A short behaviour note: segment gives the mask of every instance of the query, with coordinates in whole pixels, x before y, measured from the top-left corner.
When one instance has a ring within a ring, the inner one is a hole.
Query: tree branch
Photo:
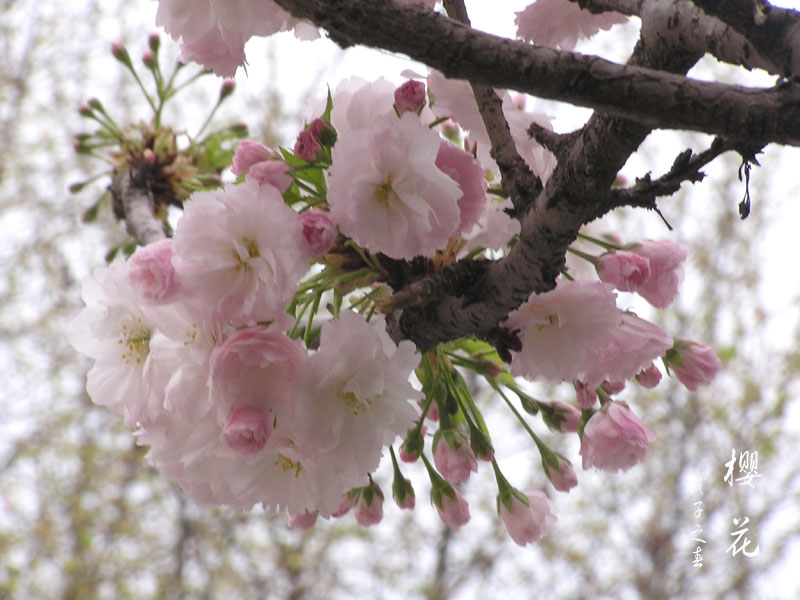
[[[672,35],[680,35],[682,45],[701,52],[708,52],[723,62],[742,66],[748,69],[759,68],[774,74],[782,74],[779,64],[760,53],[747,38],[724,21],[705,13],[689,0],[682,0],[670,2],[640,2],[636,0],[571,0],[590,12],[612,11],[627,15],[640,17],[644,20],[653,9],[672,12],[673,16],[670,31]]]
[[[508,124],[503,113],[502,102],[493,88],[484,84],[470,82],[473,92],[491,143],[491,155],[497,164],[500,171],[504,191],[511,199],[515,214],[519,215],[523,214],[542,190],[542,184],[539,178],[535,176],[518,152]],[[469,26],[470,23],[463,0],[444,0],[444,5],[451,18]]]
[[[445,76],[501,88],[509,88],[541,97],[568,102],[639,122],[650,128],[686,129],[720,135],[757,145],[773,142],[800,146],[800,84],[790,84],[768,88],[754,88],[699,81],[653,69],[619,65],[600,58],[536,47],[477,31],[419,5],[401,5],[389,0],[374,2],[367,0],[275,0],[295,16],[307,19],[326,29],[333,40],[345,46],[357,43],[403,53],[441,71]]]
[[[167,237],[163,222],[156,218],[153,196],[145,181],[140,181],[133,169],[116,172],[108,189],[112,193],[114,213],[117,217],[125,220],[127,232],[134,237],[139,245],[143,246]]]
[[[695,4],[706,13],[731,26],[753,44],[757,52],[778,67],[778,73],[787,78],[800,78],[800,12],[793,10],[773,7],[762,0],[693,0]]]
[[[668,172],[655,180],[651,179],[649,174],[637,179],[635,185],[628,188],[611,190],[609,196],[609,204],[614,207],[625,206],[640,207],[657,210],[656,198],[672,195],[680,189],[681,184],[685,181],[698,182],[704,178],[704,174],[700,169],[725,152],[736,149],[736,143],[720,138],[715,138],[709,149],[699,154],[694,155],[689,148],[677,156],[672,166]]]

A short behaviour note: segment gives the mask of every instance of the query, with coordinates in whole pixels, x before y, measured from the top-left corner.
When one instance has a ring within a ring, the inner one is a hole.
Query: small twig
[[[609,195],[609,201],[613,207],[624,206],[642,207],[658,211],[656,204],[656,198],[671,195],[678,191],[684,181],[699,182],[706,176],[699,170],[723,153],[734,149],[737,143],[717,137],[706,151],[696,155],[692,153],[691,149],[687,149],[677,156],[670,170],[664,175],[655,180],[651,179],[649,174],[637,179],[635,185],[630,188],[610,190]]]
[[[567,134],[560,134],[544,127],[533,121],[526,131],[534,140],[556,156],[557,160],[573,144],[575,140],[580,134],[580,129]]]
[[[470,82],[480,112],[491,142],[491,155],[497,164],[501,174],[504,190],[512,201],[515,217],[525,213],[542,190],[541,180],[530,169],[518,152],[502,109],[502,102],[492,87],[485,84]],[[463,0],[444,0],[444,5],[450,18],[469,26],[470,22]]]

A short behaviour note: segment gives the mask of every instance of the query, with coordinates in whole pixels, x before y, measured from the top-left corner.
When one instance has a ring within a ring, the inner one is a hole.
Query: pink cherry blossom
[[[185,206],[183,215],[177,225],[173,247],[180,260],[176,264],[182,285],[198,299],[203,301],[220,320],[238,325],[253,321],[268,321],[283,313],[294,292],[297,283],[309,268],[307,245],[295,212],[284,204],[280,194],[273,186],[259,186],[256,182],[248,181],[236,186],[225,186],[222,190],[194,193]]]
[[[180,288],[172,261],[173,252],[172,247],[172,239],[167,238],[139,248],[131,257],[128,262],[128,275],[133,286],[141,298],[150,303],[161,304],[173,301],[179,292]]]
[[[596,387],[605,380],[623,386],[616,391],[606,390],[610,393],[618,393],[624,386],[624,380],[632,378],[671,348],[673,341],[671,337],[654,324],[638,317],[634,314],[620,311],[620,321],[617,327],[609,331],[605,342],[598,347],[592,357],[587,360],[587,364],[581,379],[589,386]]]
[[[580,378],[598,351],[607,344],[608,338],[620,323],[621,315],[616,306],[615,296],[609,285],[599,282],[571,281],[560,281],[554,290],[540,295],[532,294],[528,301],[509,315],[504,327],[513,330],[518,330],[523,349],[519,352],[512,352],[511,374],[532,379],[540,377],[556,382],[563,380],[572,381]]]
[[[478,466],[477,460],[469,444],[469,438],[459,431],[452,429],[440,429],[434,437],[433,448],[433,456],[436,467],[440,474],[448,481],[454,483],[462,483],[468,480],[472,472],[477,472]]]
[[[678,339],[673,348],[666,355],[668,368],[687,389],[694,392],[700,384],[709,385],[723,365],[713,348],[703,344],[683,339]]]
[[[554,504],[541,490],[530,490],[525,493],[527,504],[513,494],[509,494],[506,502],[502,501],[498,495],[498,511],[513,541],[520,546],[540,540],[547,532],[557,519],[555,513],[556,509]]]
[[[395,106],[398,113],[401,114],[407,111],[415,113],[419,112],[423,106],[426,100],[426,92],[424,83],[414,80],[409,80],[396,89],[394,93]]]
[[[290,29],[301,24],[271,0],[160,0],[155,24],[163,27],[175,40],[182,38],[182,52],[184,60],[194,60],[213,70],[220,76],[232,77],[238,67],[245,63],[244,45],[251,36],[264,36]],[[306,27],[297,32],[297,36],[306,36],[314,30]]]
[[[303,235],[308,245],[310,253],[312,257],[318,257],[323,255],[330,251],[335,242],[337,234],[336,226],[330,218],[327,212],[317,209],[312,209],[302,213],[298,217],[303,227]]]
[[[232,410],[227,419],[223,428],[222,434],[226,444],[232,449],[243,454],[253,454],[261,450],[267,442],[272,430],[272,422],[271,415],[264,410],[249,406]]]
[[[568,0],[537,0],[518,13],[515,22],[518,27],[517,36],[541,46],[573,50],[578,40],[591,37],[601,30],[609,30],[614,24],[623,23],[628,19],[624,15],[614,12],[593,13],[582,9],[577,4]]]
[[[421,123],[416,115],[405,112],[399,120],[395,115],[377,121],[371,129],[352,131],[342,134],[333,149],[333,163],[328,172],[328,197],[332,217],[344,234],[372,252],[381,252],[396,259],[410,259],[418,255],[431,256],[445,245],[460,224],[460,213],[457,201],[462,194],[457,184],[433,163],[439,151],[440,140],[437,134]]]
[[[290,528],[302,531],[306,531],[312,528],[317,522],[319,514],[317,511],[305,511],[296,515],[291,513],[287,514],[287,523]]]
[[[276,156],[275,152],[257,141],[246,139],[240,141],[237,146],[233,157],[232,172],[237,176],[244,175],[254,164],[272,159]]]
[[[633,252],[625,251],[611,251],[598,257],[596,267],[599,278],[603,281],[612,285],[620,291],[636,291],[650,278],[650,263],[649,259]]]
[[[415,401],[421,395],[407,380],[419,361],[413,343],[406,341],[396,344],[386,334],[384,317],[374,317],[368,324],[362,315],[349,311],[341,311],[338,319],[324,323],[321,330],[319,350],[304,363],[297,372],[294,390],[294,406],[296,418],[294,437],[300,449],[309,455],[324,455],[339,464],[341,469],[359,475],[371,472],[378,466],[383,448],[412,427],[417,416]]]
[[[464,129],[469,132],[469,141],[477,145],[477,158],[485,168],[496,170],[497,166],[490,154],[491,142],[469,83],[465,81],[446,79],[439,71],[432,70],[427,78],[428,86],[434,98],[434,102],[431,108],[434,115],[440,118],[452,118]],[[555,165],[555,158],[526,132],[532,121],[545,128],[552,129],[549,118],[542,114],[525,112],[516,106],[509,93],[505,91],[501,93],[503,113],[507,121],[518,152],[534,173],[545,181]]]
[[[628,249],[632,252],[647,258],[650,264],[650,276],[639,285],[635,291],[656,308],[663,309],[670,305],[678,293],[678,288],[684,277],[682,265],[687,256],[687,250],[681,245],[666,240],[664,241],[647,241],[633,245]]]
[[[150,446],[147,457],[155,468],[174,481],[200,506],[227,505],[240,510],[250,510],[256,503],[271,511],[286,511],[292,514],[317,511],[326,519],[336,510],[342,495],[354,485],[364,485],[366,477],[343,479],[336,464],[321,457],[314,459],[299,456],[290,437],[291,423],[285,419],[278,421],[265,445],[255,453],[243,453],[231,448],[225,440],[222,424],[213,411],[197,420],[188,422],[168,414],[136,431],[137,443]]]
[[[449,486],[443,490],[439,490],[438,501],[434,500],[434,504],[441,519],[451,530],[457,531],[471,519],[470,515],[469,506],[467,502],[456,488]],[[434,491],[432,491],[432,496],[434,495]]]
[[[458,205],[460,212],[460,223],[454,235],[460,235],[469,231],[479,220],[483,213],[486,202],[486,190],[488,186],[480,163],[470,154],[458,148],[445,140],[441,140],[435,163],[438,168],[449,176],[460,186],[462,194],[458,200]]]
[[[520,221],[507,214],[505,210],[513,207],[510,198],[505,200],[489,197],[484,204],[484,209],[477,223],[462,238],[467,242],[462,252],[466,253],[478,248],[484,248],[497,250],[505,248],[513,237],[519,234],[521,230]]]
[[[655,438],[654,434],[642,424],[630,410],[626,403],[617,401],[609,401],[591,417],[584,428],[580,452],[583,459],[583,469],[592,467],[612,472],[629,469],[643,459],[649,451],[649,445]]]
[[[288,166],[281,160],[275,159],[258,162],[250,166],[249,170],[247,174],[247,179],[256,181],[261,186],[268,185],[273,186],[280,194],[284,194],[291,186],[294,180]]]
[[[371,129],[376,121],[385,117],[390,117],[396,119],[393,106],[395,85],[383,78],[370,82],[358,77],[354,76],[339,83],[332,94],[333,106],[331,113],[331,123],[339,137],[348,132],[363,129]]]
[[[107,407],[124,418],[126,426],[133,428],[139,423],[148,422],[156,418],[163,412],[164,392],[174,365],[170,360],[154,360],[152,347],[165,337],[157,329],[158,320],[170,321],[175,310],[168,306],[143,309],[139,304],[139,298],[130,280],[128,266],[120,257],[106,267],[98,268],[82,284],[82,297],[86,305],[69,326],[68,338],[73,347],[96,361],[87,374],[87,392],[94,403]]]

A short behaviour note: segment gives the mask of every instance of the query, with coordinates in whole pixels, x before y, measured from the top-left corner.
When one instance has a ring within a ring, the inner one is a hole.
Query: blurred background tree
[[[0,263],[0,373],[0,598],[477,598],[498,596],[552,598],[800,598],[800,581],[792,571],[800,555],[800,464],[797,460],[800,356],[797,306],[800,293],[792,236],[797,224],[798,149],[769,148],[751,182],[753,214],[742,223],[735,207],[744,192],[735,158],[716,161],[707,180],[662,203],[677,240],[692,247],[686,283],[676,306],[662,316],[671,330],[718,347],[726,368],[713,385],[693,394],[672,383],[652,392],[637,388],[622,393],[657,436],[650,458],[624,475],[579,471],[579,488],[556,497],[560,521],[542,542],[526,549],[515,546],[494,514],[495,488],[487,468],[466,487],[474,519],[457,534],[445,529],[425,500],[424,474],[405,467],[417,487],[420,505],[412,515],[388,508],[381,526],[364,531],[349,516],[302,533],[287,529],[284,517],[197,508],[179,489],[151,469],[118,418],[90,402],[83,389],[87,363],[63,339],[67,321],[80,309],[80,282],[126,234],[107,209],[93,225],[81,225],[81,215],[105,189],[107,177],[71,197],[67,187],[99,170],[96,161],[78,160],[72,150],[73,136],[86,128],[76,109],[93,94],[125,124],[146,118],[148,109],[132,80],[110,54],[111,42],[123,41],[137,62],[154,27],[155,3],[85,0],[68,5],[52,0],[4,0],[0,5]],[[269,144],[290,143],[301,124],[300,107],[351,59],[340,52],[328,70],[308,68],[289,90],[281,53],[288,41],[277,37],[251,51],[250,77],[218,115],[219,124],[246,121],[253,137]],[[495,441],[498,459],[517,487],[547,487],[537,452],[502,410],[487,409],[487,417],[509,434]],[[702,137],[659,134],[640,153],[648,162],[632,160],[624,172],[628,178],[668,167],[675,153],[663,148],[708,145]],[[662,223],[651,214],[628,210],[595,225],[596,231],[615,231],[625,240],[667,236]],[[220,82],[211,77],[195,86],[165,118],[177,125],[196,124],[216,99]],[[731,451],[759,453],[754,487],[723,481]],[[731,556],[733,519],[748,516],[757,557]],[[531,392],[544,399],[572,400],[570,387],[532,386]],[[577,439],[569,448],[542,430],[542,437],[579,466]],[[703,567],[692,566],[697,545],[702,547]],[[498,402],[485,390],[478,394],[485,405]],[[164,50],[176,55],[175,45],[162,35]],[[595,44],[613,46],[617,40],[603,37]]]

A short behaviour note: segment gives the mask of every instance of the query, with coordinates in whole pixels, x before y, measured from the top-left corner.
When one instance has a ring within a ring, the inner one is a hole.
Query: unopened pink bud
[[[119,61],[128,66],[132,66],[131,64],[130,57],[127,50],[121,42],[113,42],[111,49],[112,55]]]
[[[558,455],[558,465],[557,469],[547,468],[546,473],[550,481],[556,490],[568,493],[573,487],[577,486],[577,476],[569,461]]]
[[[223,429],[223,437],[228,447],[242,454],[253,454],[261,450],[265,445],[272,431],[272,422],[263,411],[254,407],[235,408],[229,415]]]
[[[471,519],[468,503],[466,501],[456,489],[451,487],[454,497],[442,492],[441,495],[440,506],[434,502],[441,520],[453,531],[457,531]]]
[[[541,490],[530,490],[525,493],[527,504],[523,503],[520,499],[513,495],[509,499],[508,506],[503,502],[498,500],[499,513],[505,525],[510,536],[516,544],[523,546],[537,541],[543,537],[557,519],[555,512],[555,505]]]
[[[603,381],[600,387],[610,395],[618,394],[624,390],[626,386],[626,382],[623,380],[611,382],[609,381]]]
[[[134,288],[141,297],[152,304],[164,304],[172,301],[178,293],[180,288],[172,261],[173,252],[171,238],[167,238],[139,248],[131,257],[128,263],[128,273],[129,279]]]
[[[468,480],[472,472],[477,472],[478,466],[477,460],[465,435],[458,431],[451,429],[440,429],[434,437],[433,448],[433,458],[437,469],[447,481],[455,483],[462,483]]]
[[[612,285],[618,290],[635,292],[650,276],[650,261],[647,257],[628,251],[612,251],[598,257],[596,267],[599,278],[603,281]]]
[[[379,487],[375,483],[371,487],[362,489],[357,502],[354,508],[354,516],[358,524],[364,527],[369,527],[377,524],[383,519],[383,505],[384,497]]]
[[[236,85],[235,81],[231,79],[227,79],[223,81],[220,90],[220,100],[224,99],[231,95],[235,89]]]
[[[234,153],[232,171],[236,176],[240,176],[246,173],[253,164],[271,159],[275,156],[275,152],[262,144],[253,140],[246,139],[239,142]]]
[[[583,409],[589,409],[597,402],[597,395],[595,389],[590,387],[577,379],[574,383],[578,405]]]
[[[581,412],[575,406],[558,401],[554,401],[549,404],[554,410],[554,420],[558,419],[559,425],[559,431],[566,433],[572,433],[577,432],[578,426],[581,416]]]
[[[330,251],[334,244],[336,239],[336,226],[330,218],[327,212],[317,209],[312,209],[297,215],[303,226],[303,235],[308,245],[313,257],[319,257]]]
[[[318,518],[318,511],[308,512],[310,511],[304,511],[303,513],[297,514],[288,513],[288,526],[293,529],[304,531],[311,529],[315,525]]]
[[[589,419],[585,426],[581,443],[580,455],[582,456],[584,470],[592,467],[612,472],[622,469],[627,470],[643,459],[649,451],[649,445],[655,438],[654,434],[641,423],[624,402],[612,401],[607,403]]]
[[[709,385],[716,374],[721,368],[722,364],[713,348],[703,344],[687,340],[677,340],[673,348],[669,350],[666,356],[669,367],[681,383],[690,391],[695,391],[700,384]]]
[[[255,163],[250,168],[246,176],[255,180],[261,185],[273,185],[282,195],[291,187],[293,180],[292,176],[289,172],[287,165],[282,160],[267,160]]]
[[[153,68],[157,64],[156,55],[152,51],[148,50],[143,53],[142,57],[142,61],[145,65],[145,66],[149,68]]]
[[[339,506],[335,512],[330,515],[334,518],[338,518],[345,515],[350,511],[354,504],[354,500],[350,493],[346,493],[342,495],[342,497]]]
[[[300,132],[294,146],[294,151],[297,156],[309,162],[314,162],[324,157],[324,152],[319,142],[309,129]]]
[[[152,52],[157,53],[159,49],[160,45],[160,36],[156,33],[151,33],[148,38],[148,46]]]
[[[397,112],[401,115],[407,111],[417,113],[421,110],[425,103],[426,97],[425,84],[421,82],[413,80],[409,80],[396,89],[394,93],[395,105]]]
[[[333,146],[337,139],[337,132],[330,123],[321,118],[315,118],[308,127],[308,131],[322,144],[326,146]]]
[[[650,389],[656,387],[660,381],[662,377],[660,370],[653,363],[646,369],[640,372],[635,378],[636,382],[643,387]]]

